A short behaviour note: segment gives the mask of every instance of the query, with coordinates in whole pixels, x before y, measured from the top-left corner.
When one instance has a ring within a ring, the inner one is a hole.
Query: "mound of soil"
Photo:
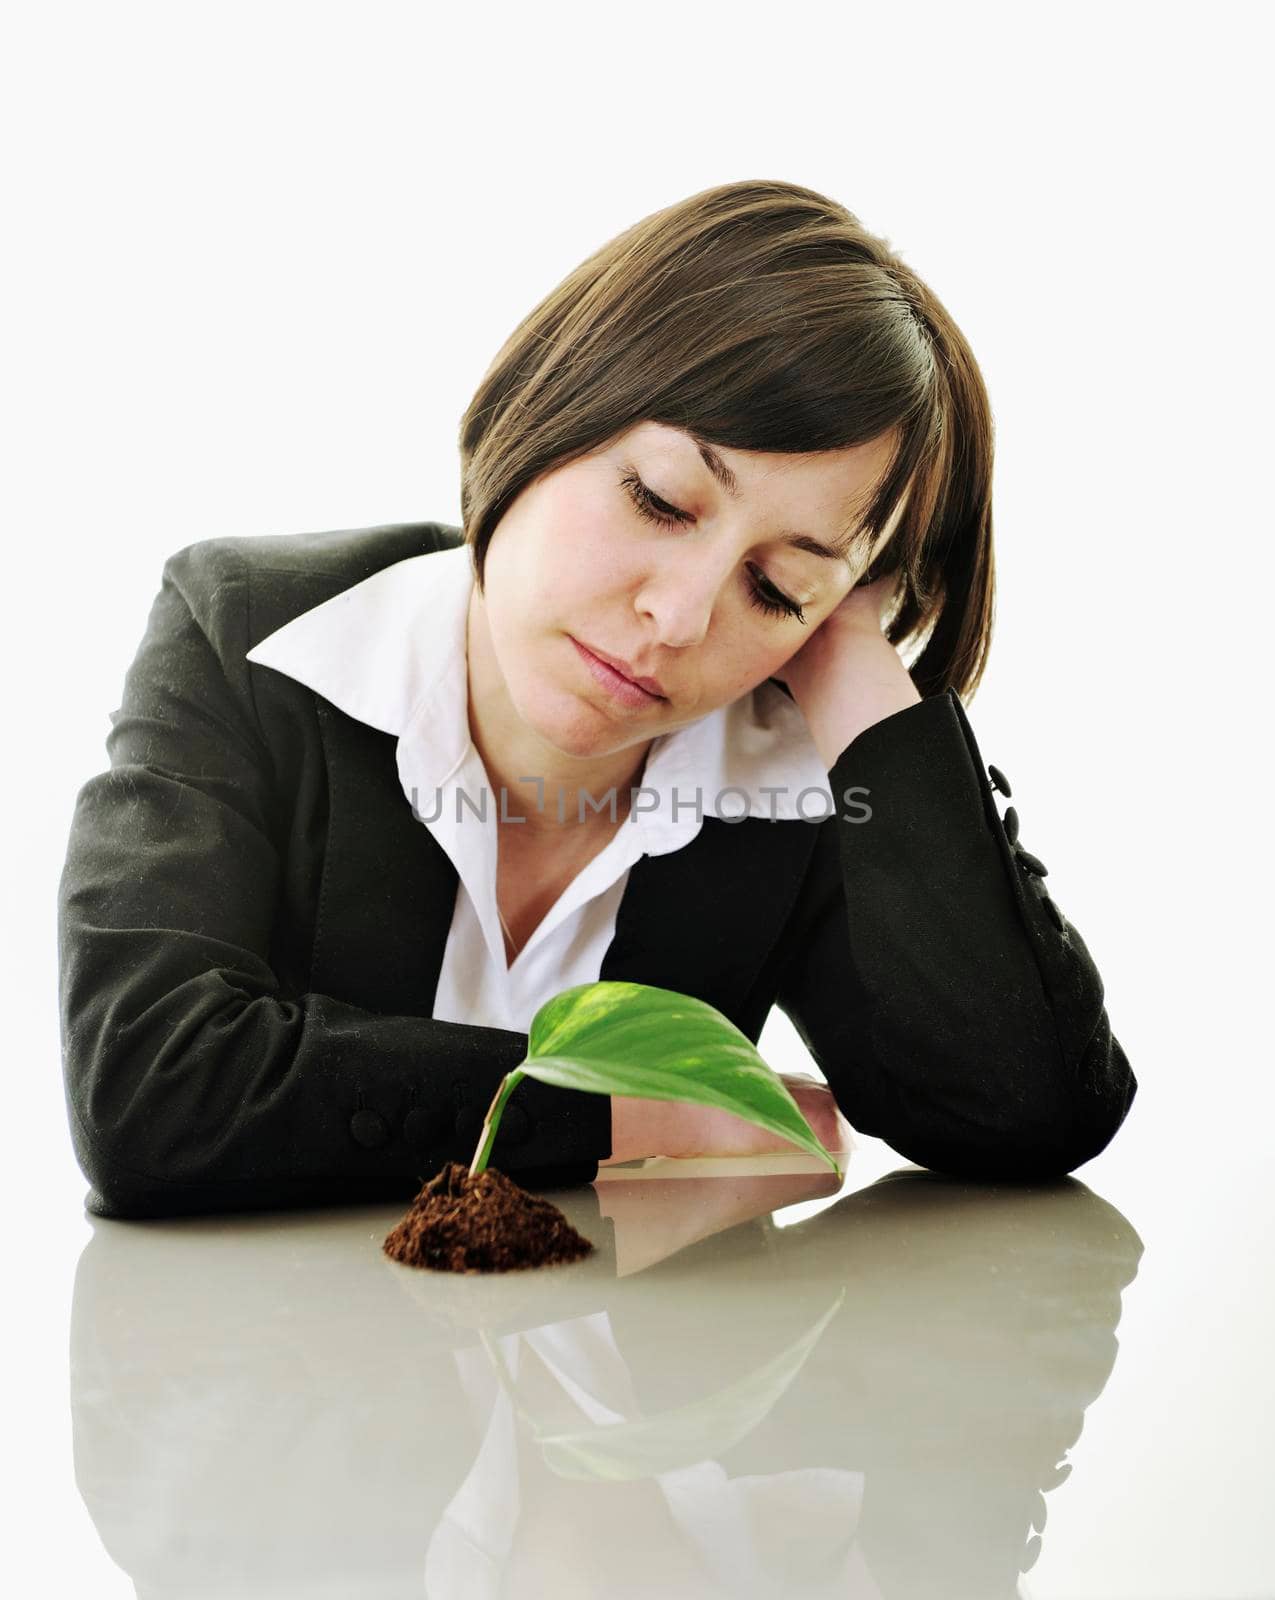
[[[405,1265],[462,1273],[498,1272],[574,1261],[593,1250],[593,1244],[577,1232],[559,1208],[523,1189],[506,1175],[489,1167],[470,1180],[466,1163],[449,1162],[422,1187],[405,1216],[386,1237],[382,1247],[385,1254]]]

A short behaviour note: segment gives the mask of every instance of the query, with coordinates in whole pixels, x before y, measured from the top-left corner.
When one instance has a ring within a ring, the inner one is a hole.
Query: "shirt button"
[[[992,786],[1002,792],[1006,798],[1011,798],[1012,790],[1007,779],[1001,770],[993,765],[989,764],[987,770]]]
[[[382,1146],[388,1142],[389,1130],[383,1118],[376,1111],[369,1108],[364,1108],[354,1113],[349,1125],[351,1136],[360,1146],[370,1149]]]
[[[1030,872],[1039,877],[1047,875],[1048,870],[1044,863],[1035,855],[1017,845],[1016,852],[1020,863]]]
[[[1007,838],[1011,844],[1015,843],[1018,837],[1019,829],[1019,821],[1017,812],[1013,806],[1009,806],[1004,813],[1003,822]]]

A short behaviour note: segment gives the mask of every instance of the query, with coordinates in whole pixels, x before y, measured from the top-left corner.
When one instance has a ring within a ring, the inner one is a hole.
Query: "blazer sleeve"
[[[998,815],[990,778],[1009,795],[1009,783],[995,767],[985,767],[959,696],[950,689],[882,719],[859,734],[836,760],[829,779],[837,809],[823,824],[778,981],[777,1004],[789,1016],[852,1125],[923,1167],[971,1178],[1045,1179],[1068,1173],[1103,1150],[1125,1118],[1137,1081],[1108,1021],[1101,978],[1081,936],[1046,892],[1044,863],[1021,845],[1015,809]]]
[[[247,576],[241,558],[213,539],[170,556],[106,742],[111,768],[85,781],[76,796],[57,902],[60,1023],[65,1097],[75,1155],[91,1187],[85,1207],[96,1215],[129,1217],[376,1201],[411,1196],[446,1160],[471,1161],[482,1120],[502,1077],[526,1057],[527,1034],[369,1010],[322,993],[284,994],[269,960],[291,797],[277,792],[270,749],[256,714],[247,662]],[[490,1162],[529,1187],[589,1182],[611,1149],[609,1099],[524,1080],[503,1116]]]

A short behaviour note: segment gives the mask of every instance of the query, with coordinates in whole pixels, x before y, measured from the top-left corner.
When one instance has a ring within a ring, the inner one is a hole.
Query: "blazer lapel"
[[[329,815],[310,982],[316,990],[386,1013],[430,1017],[455,902],[458,876],[449,857],[413,813],[401,785],[396,762],[396,737],[349,716],[323,697],[315,695],[328,777]]]
[[[329,816],[311,968],[313,989],[386,1013],[430,1017],[453,913],[459,878],[450,859],[406,801],[397,769],[395,736],[362,723],[315,695],[328,778]],[[818,825],[750,818],[730,823],[708,817],[692,844],[662,855],[641,857],[631,868],[612,939],[600,967],[600,979],[649,983],[701,998],[730,1016],[738,1011],[795,901],[816,840]]]

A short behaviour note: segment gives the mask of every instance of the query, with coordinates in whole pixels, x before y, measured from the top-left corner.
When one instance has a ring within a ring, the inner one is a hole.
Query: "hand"
[[[796,695],[798,682],[811,680],[838,650],[844,650],[846,640],[893,648],[883,634],[884,624],[894,607],[897,590],[897,574],[888,572],[869,584],[854,587],[817,627],[809,640],[772,676],[789,687]]]
[[[864,627],[871,633],[883,633],[884,625],[895,605],[898,587],[898,573],[890,570],[869,584],[859,584],[850,590],[821,626],[844,627]]]
[[[736,1115],[714,1107],[699,1107],[700,1116],[694,1142],[699,1146],[693,1153],[715,1156],[743,1156],[797,1151],[799,1147],[789,1140]],[[827,1086],[808,1076],[780,1074],[781,1079],[822,1145],[832,1154],[848,1152],[853,1146],[850,1127],[840,1112],[833,1094]]]
[[[774,676],[785,683],[804,718],[826,769],[831,773],[840,756],[862,731],[887,717],[920,702],[921,698],[899,651],[886,636],[882,626],[894,607],[898,575],[891,572],[863,587],[852,589],[814,632],[813,636]]]
[[[799,1149],[790,1141],[720,1108],[681,1102],[612,1095],[612,1154],[598,1164],[603,1167],[655,1155],[685,1158],[700,1156],[765,1154]],[[853,1148],[849,1129],[829,1088],[808,1076],[779,1074],[819,1141],[833,1154]]]
[[[613,1219],[618,1276],[638,1272],[705,1237],[786,1206],[835,1194],[843,1181],[828,1168],[784,1174],[685,1177],[673,1174],[665,1180],[636,1179],[604,1171],[624,1160],[658,1154],[685,1159],[700,1156],[748,1156],[787,1152],[804,1154],[795,1144],[724,1110],[692,1104],[612,1096],[614,1154],[600,1163],[595,1185],[602,1215]],[[818,1139],[832,1155],[846,1155],[853,1149],[852,1133],[826,1086],[807,1076],[779,1074]]]

